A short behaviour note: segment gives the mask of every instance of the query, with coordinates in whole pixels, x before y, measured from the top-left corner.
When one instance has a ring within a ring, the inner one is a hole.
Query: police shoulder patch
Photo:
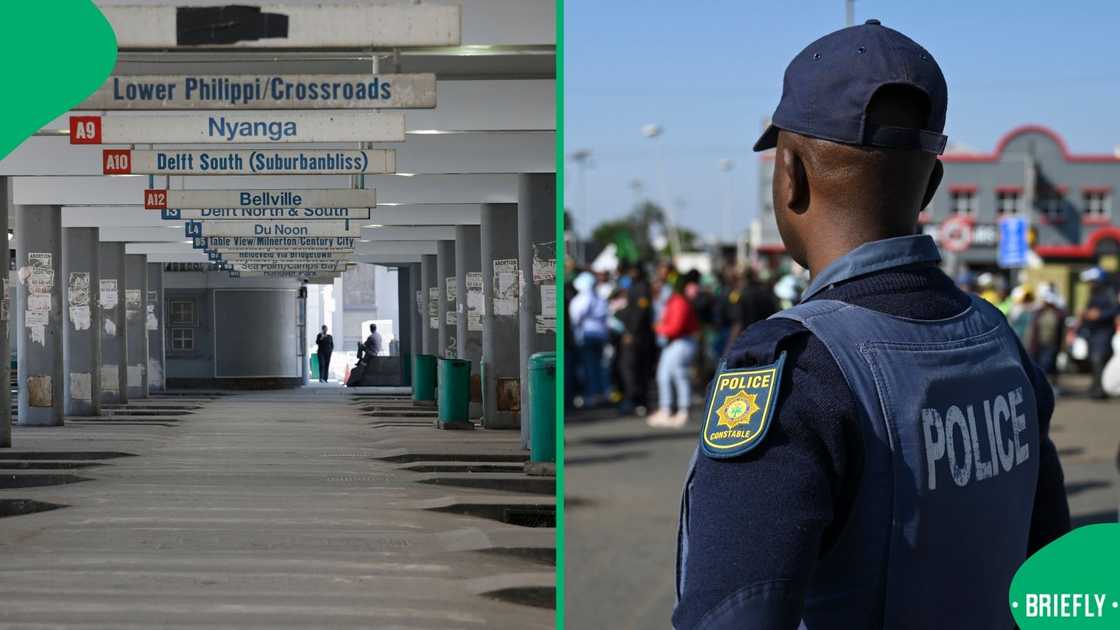
[[[782,370],[786,355],[783,350],[773,364],[746,368],[722,369],[717,375],[706,407],[707,411],[701,439],[701,450],[709,457],[720,459],[738,456],[748,452],[761,443],[772,422]]]

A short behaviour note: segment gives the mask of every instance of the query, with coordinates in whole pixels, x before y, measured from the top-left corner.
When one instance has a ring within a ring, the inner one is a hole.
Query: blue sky
[[[844,0],[642,2],[627,0],[565,0],[565,152],[588,148],[593,156],[584,181],[587,203],[583,209],[580,177],[570,160],[566,160],[566,203],[583,227],[627,212],[636,199],[632,182],[640,179],[645,197],[670,200],[682,224],[709,236],[721,232],[724,198],[731,197],[730,230],[744,229],[758,208],[758,158],[749,150],[780,97],[782,74],[789,59],[816,38],[844,25]],[[856,0],[856,24],[872,17],[910,36],[934,53],[950,85],[946,132],[951,140],[988,153],[1009,129],[1028,122],[1049,126],[1065,139],[1072,152],[1111,152],[1120,142],[1120,46],[1115,43],[1115,25],[1120,22],[1120,2],[1047,3],[1018,1],[938,2]],[[641,128],[646,123],[659,123],[665,131],[656,142],[642,137]],[[735,163],[729,174],[718,169],[721,158]],[[657,150],[663,155],[664,180],[658,177]]]

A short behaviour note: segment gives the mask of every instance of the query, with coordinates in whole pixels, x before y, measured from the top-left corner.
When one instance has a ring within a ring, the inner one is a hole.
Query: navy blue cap
[[[940,155],[944,150],[947,138],[943,133],[947,104],[947,86],[941,70],[931,54],[904,34],[881,25],[878,20],[868,20],[864,24],[835,31],[815,41],[799,53],[790,63],[785,72],[781,100],[772,118],[772,122],[753,147],[757,152],[775,147],[779,130],[786,130],[807,136],[852,145],[921,150]],[[864,117],[876,90],[887,85],[905,85],[918,89],[927,96],[930,108],[926,129],[912,129],[868,124]]]

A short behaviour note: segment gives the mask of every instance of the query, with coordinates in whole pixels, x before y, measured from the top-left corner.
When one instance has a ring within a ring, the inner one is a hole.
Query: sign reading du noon
[[[331,174],[387,174],[396,172],[396,153],[390,149],[342,150],[309,150],[287,149],[261,150],[172,151],[150,150],[103,149],[103,174],[210,175],[253,174],[259,175],[304,174],[322,175]]]
[[[146,209],[165,209],[169,208],[186,209],[259,208],[303,209],[318,208],[365,208],[376,207],[376,192],[371,189],[338,189],[242,190],[176,190],[150,189],[145,191],[144,204]]]
[[[436,107],[436,78],[434,74],[383,74],[379,75],[298,75],[278,76],[256,75],[156,75],[111,76],[104,85],[74,109],[81,110],[283,109],[428,109]]]
[[[302,237],[341,236],[360,237],[361,229],[361,221],[284,221],[276,220],[274,221],[218,221],[212,222],[188,221],[185,225],[185,233],[187,237],[204,236],[279,237]]]
[[[400,112],[316,111],[270,112],[181,113],[158,115],[128,116],[70,116],[70,144],[81,145],[110,144],[199,144],[358,142],[403,142],[405,138],[404,114]]]

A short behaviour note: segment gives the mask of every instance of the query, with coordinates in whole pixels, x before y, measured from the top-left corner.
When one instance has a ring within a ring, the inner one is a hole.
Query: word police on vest
[[[977,405],[968,404],[963,407],[951,405],[943,413],[933,408],[923,408],[921,412],[928,474],[928,490],[937,490],[937,469],[948,468],[952,481],[961,488],[974,481],[982,481],[999,475],[1001,470],[1007,472],[1029,459],[1029,442],[1021,436],[1027,425],[1026,417],[1020,410],[1024,397],[1021,387],[982,402],[983,424],[977,423]],[[987,455],[982,447],[982,435],[986,435]],[[947,460],[944,468],[937,465],[939,460]]]

